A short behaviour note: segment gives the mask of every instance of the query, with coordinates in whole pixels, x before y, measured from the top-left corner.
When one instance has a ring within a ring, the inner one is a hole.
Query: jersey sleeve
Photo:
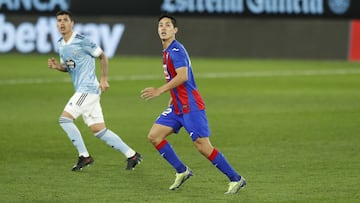
[[[176,69],[182,67],[189,67],[189,66],[188,62],[187,57],[184,51],[180,49],[173,49],[171,53],[171,58],[173,62],[174,66]]]
[[[83,42],[83,46],[84,50],[90,54],[94,57],[99,57],[103,51],[99,46],[88,38],[84,38]]]

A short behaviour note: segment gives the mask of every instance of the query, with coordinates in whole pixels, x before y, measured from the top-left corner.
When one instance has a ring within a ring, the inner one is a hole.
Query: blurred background
[[[192,56],[209,57],[252,58],[348,60],[360,60],[360,1],[352,0],[150,0],[125,1],[95,0],[80,1],[70,0],[5,0],[0,2],[0,53],[16,52],[21,53],[40,53],[44,54],[54,52],[54,46],[59,36],[56,27],[55,13],[60,10],[72,10],[77,31],[90,36],[101,45],[109,57],[126,55],[147,56],[159,55],[160,44],[157,34],[157,18],[163,13],[169,13],[178,18],[179,30],[177,37],[185,45]]]

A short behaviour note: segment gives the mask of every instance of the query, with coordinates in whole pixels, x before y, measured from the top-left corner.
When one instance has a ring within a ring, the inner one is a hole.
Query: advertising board
[[[109,0],[102,0],[100,4],[98,0],[77,1],[73,0],[0,0],[0,13],[8,13],[25,14],[53,13],[58,10],[70,10],[80,15],[108,15],[157,16],[163,13],[172,13],[181,16],[211,16],[215,17],[219,16],[240,17],[254,17],[267,18],[271,17],[288,18],[336,18],[349,19],[360,18],[360,1],[356,0],[150,0],[117,1]]]
[[[193,55],[209,57],[217,56],[221,57],[302,58],[325,59],[359,59],[359,48],[356,44],[359,40],[359,25],[351,23],[353,19],[360,19],[360,1],[352,0],[156,0],[118,1],[102,0],[100,5],[97,0],[78,1],[72,0],[0,0],[0,53],[14,52],[27,53],[39,53],[44,54],[54,52],[56,42],[60,37],[57,31],[55,13],[59,10],[71,10],[74,15],[76,31],[89,36],[104,49],[105,53],[111,58],[117,54],[136,55],[155,55],[159,47],[158,39],[156,35],[156,19],[162,13],[172,13],[180,20],[181,26],[178,37],[185,42]],[[209,50],[209,42],[214,42],[213,47]],[[237,39],[229,44],[228,38]]]

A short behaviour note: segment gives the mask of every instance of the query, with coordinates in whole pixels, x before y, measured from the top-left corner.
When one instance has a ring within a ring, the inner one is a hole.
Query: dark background
[[[187,48],[189,53],[194,56],[211,57],[263,58],[308,59],[339,59],[344,60],[348,59],[350,27],[351,20],[360,18],[360,0],[352,0],[350,9],[342,15],[335,15],[326,6],[324,15],[300,15],[282,14],[276,15],[270,14],[256,15],[245,12],[241,14],[231,15],[216,13],[211,14],[207,13],[174,13],[178,20],[179,30],[177,37]],[[158,55],[161,45],[157,33],[157,17],[162,13],[160,8],[163,1],[159,0],[118,1],[102,0],[89,0],[85,1],[75,0],[68,0],[71,10],[74,14],[75,22],[90,23],[105,23],[109,24],[122,23],[127,27],[115,54],[122,55]],[[15,24],[25,21],[36,22],[37,16],[53,16],[59,8],[49,11],[40,11],[34,10],[26,11],[22,8],[16,11],[9,10],[2,3],[0,12],[6,15],[7,20],[12,20]],[[328,1],[324,0],[324,4]]]
[[[161,6],[165,0],[128,0],[124,1],[104,0],[66,0],[70,6],[70,10],[79,15],[115,15],[138,16],[158,16],[161,12]],[[350,7],[346,13],[339,15],[332,13],[328,5],[331,0],[322,0],[324,5],[324,15],[298,14],[299,15],[291,14],[253,14],[246,9],[243,13],[239,14],[211,13],[203,12],[205,13],[191,13],[187,12],[179,13],[173,13],[178,16],[207,17],[245,17],[268,18],[305,18],[328,19],[360,19],[360,0],[337,0],[340,1],[350,1]],[[3,3],[0,8],[0,12],[8,14],[20,14],[24,13],[29,14],[37,14],[40,12],[33,10],[27,11],[21,6],[20,10],[12,11],[8,9],[5,3]],[[42,11],[43,14],[52,14],[56,11]],[[312,2],[312,0],[298,0],[300,4],[304,1]],[[37,0],[41,2],[51,2],[51,0]],[[277,0],[267,0],[270,1],[279,1]],[[181,0],[177,2],[186,2]],[[176,3],[176,0],[171,1]],[[59,8],[54,9],[59,11]],[[244,2],[248,0],[243,0]]]

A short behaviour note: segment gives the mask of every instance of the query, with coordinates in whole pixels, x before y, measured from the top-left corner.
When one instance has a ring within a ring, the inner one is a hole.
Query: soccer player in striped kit
[[[174,182],[168,189],[175,190],[181,187],[185,181],[189,179],[192,175],[192,170],[181,161],[172,147],[166,138],[173,133],[177,133],[183,126],[189,134],[197,150],[210,161],[223,173],[227,176],[230,182],[228,188],[225,194],[235,194],[245,187],[246,183],[245,178],[239,175],[232,167],[221,152],[217,148],[213,147],[209,139],[210,131],[206,115],[204,102],[197,88],[192,70],[190,59],[186,50],[182,44],[174,38],[178,30],[176,20],[173,16],[167,15],[162,15],[158,21],[158,34],[162,42],[163,48],[163,69],[167,83],[158,88],[152,87],[147,87],[141,91],[141,97],[146,100],[149,100],[159,96],[165,92],[169,91],[171,96],[168,107],[157,119],[150,130],[148,136],[149,141],[153,144],[160,154],[176,171],[176,177]]]
[[[57,43],[57,50],[60,56],[60,64],[53,58],[48,59],[48,67],[63,72],[68,72],[71,77],[75,91],[74,95],[70,99],[66,105],[63,112],[60,117],[59,121],[60,125],[66,133],[78,152],[79,156],[77,163],[72,167],[72,171],[78,171],[94,162],[86,147],[81,134],[74,122],[81,115],[84,121],[89,127],[96,137],[102,140],[111,147],[123,153],[127,158],[126,170],[133,170],[142,160],[141,155],[128,146],[118,135],[106,127],[100,102],[100,98],[101,92],[106,91],[109,87],[107,75],[108,73],[108,61],[102,49],[88,38],[73,31],[74,22],[70,11],[60,11],[56,14],[57,20],[57,27],[62,36]],[[95,68],[95,58],[99,58],[101,62],[101,75],[100,84],[97,78]]]

